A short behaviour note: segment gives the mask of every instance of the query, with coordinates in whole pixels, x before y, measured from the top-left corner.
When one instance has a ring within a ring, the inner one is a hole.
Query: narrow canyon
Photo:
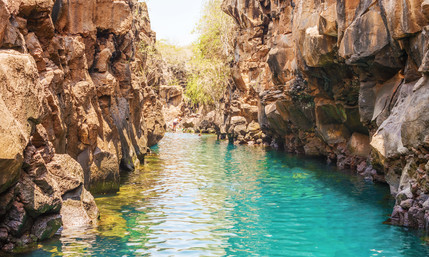
[[[229,65],[231,75],[219,101],[211,105],[192,105],[185,101],[189,79],[185,65],[172,67],[165,63],[150,64],[149,48],[156,47],[156,33],[152,31],[146,3],[133,0],[0,0],[0,163],[0,249],[6,251],[50,238],[61,228],[65,229],[97,224],[99,213],[93,195],[112,193],[119,191],[121,174],[132,172],[144,162],[145,157],[162,138],[177,117],[182,118],[177,126],[188,132],[212,133],[232,144],[271,147],[291,153],[321,158],[341,169],[351,170],[367,180],[389,185],[395,204],[388,223],[429,232],[429,0],[223,0],[222,11],[234,20],[233,48]],[[174,78],[175,85],[168,85],[166,77]]]

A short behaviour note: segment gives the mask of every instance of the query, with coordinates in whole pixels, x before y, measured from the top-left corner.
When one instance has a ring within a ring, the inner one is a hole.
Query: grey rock
[[[37,237],[39,241],[41,241],[49,238],[53,236],[58,230],[61,226],[62,225],[61,216],[60,214],[52,214],[54,215],[50,215],[42,217],[37,219],[33,226],[31,230],[31,233]]]
[[[240,116],[235,116],[231,118],[231,125],[239,125],[246,124],[246,119],[244,117]]]
[[[3,222],[4,226],[8,229],[9,233],[16,237],[20,237],[22,234],[29,219],[28,215],[25,210],[23,204],[19,202],[14,202],[5,219]]]
[[[413,196],[413,195],[410,188],[407,188],[399,192],[396,198],[399,202],[401,202],[407,199],[411,199]]]
[[[237,135],[243,135],[243,137],[246,133],[246,126],[244,125],[239,125],[235,126],[234,130],[234,134]]]
[[[429,199],[427,199],[422,205],[422,206],[425,210],[429,210]]]
[[[401,201],[400,205],[403,209],[407,209],[411,208],[412,205],[414,201],[412,199],[409,199]]]

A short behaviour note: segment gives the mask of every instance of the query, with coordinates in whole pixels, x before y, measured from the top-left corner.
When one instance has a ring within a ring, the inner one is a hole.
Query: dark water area
[[[282,152],[247,146],[236,146],[217,141],[215,137],[169,133],[146,159],[146,164],[123,178],[120,191],[114,195],[96,197],[101,214],[98,228],[84,228],[73,231],[63,231],[63,236],[40,245],[39,249],[19,256],[342,256],[429,256],[429,247],[422,241],[417,232],[398,227],[383,224],[392,211],[393,201],[389,194],[388,186],[368,182],[357,176],[328,166],[320,161],[286,154]]]

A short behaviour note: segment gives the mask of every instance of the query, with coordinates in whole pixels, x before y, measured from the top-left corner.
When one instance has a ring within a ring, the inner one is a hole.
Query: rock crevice
[[[428,29],[429,21],[427,1],[415,0],[405,2],[391,0],[367,1],[299,0],[295,1],[237,0],[223,0],[223,10],[235,19],[238,25],[233,76],[236,86],[231,89],[231,105],[226,108],[224,113],[229,116],[227,126],[233,127],[223,133],[230,134],[237,143],[253,142],[251,136],[246,140],[240,136],[245,126],[258,122],[262,130],[264,143],[280,146],[291,152],[317,156],[323,156],[340,167],[354,169],[367,178],[388,183],[397,200],[391,219],[394,224],[427,229],[429,213],[425,203],[428,197],[427,177],[429,173],[428,120],[427,111],[429,107],[428,88]],[[243,106],[249,107],[257,109],[257,117],[243,117]],[[233,124],[242,119],[242,124]]]
[[[150,146],[155,144],[164,136],[165,128],[158,95],[147,82],[142,69],[145,65],[145,52],[138,48],[142,44],[150,45],[155,43],[155,34],[151,29],[146,5],[135,0],[92,0],[86,1],[42,0],[34,1],[22,0],[14,1],[0,0],[0,117],[2,121],[0,128],[0,249],[8,251],[15,247],[51,237],[63,223],[64,228],[97,223],[98,211],[91,193],[104,193],[118,190],[120,169],[133,170],[144,157]]]

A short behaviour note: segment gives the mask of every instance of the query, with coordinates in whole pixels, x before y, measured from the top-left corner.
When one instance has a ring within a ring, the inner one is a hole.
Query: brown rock
[[[252,121],[247,127],[247,132],[248,132],[252,135],[254,135],[260,132],[261,130],[259,123],[258,123],[254,121]]]
[[[89,190],[93,193],[102,193],[115,192],[119,190],[120,182],[120,177],[119,170],[120,170],[118,157],[115,155],[108,152],[102,151],[101,149],[97,148],[94,154],[94,161],[90,168],[90,183]]]
[[[0,217],[4,215],[9,209],[12,203],[15,199],[17,193],[15,187],[12,187],[12,188],[5,192],[1,194],[0,195],[0,203],[2,203],[0,206]]]
[[[339,47],[339,55],[344,58],[349,60],[352,63],[356,62],[360,59],[373,55],[382,49],[389,43],[388,34],[381,15],[381,12],[378,6],[372,6],[366,13],[354,20],[352,24],[345,30],[344,35]]]
[[[146,65],[144,58],[138,52],[137,40],[143,40],[148,44],[154,44],[155,34],[151,31],[146,4],[133,1],[94,0],[88,1],[54,1],[50,0],[8,1],[0,0],[0,17],[4,22],[0,26],[0,86],[0,116],[2,120],[0,145],[0,215],[3,222],[12,211],[23,209],[15,216],[21,220],[11,219],[9,223],[14,232],[2,234],[1,247],[11,250],[15,245],[3,245],[12,237],[24,233],[23,237],[11,241],[18,246],[30,243],[29,232],[35,234],[39,241],[51,237],[58,227],[60,208],[64,221],[71,219],[71,223],[82,224],[94,223],[99,216],[93,197],[85,188],[91,188],[91,183],[112,183],[117,190],[119,178],[119,165],[132,169],[144,157],[148,145],[156,144],[165,134],[165,124],[161,111],[162,107],[157,94],[139,70]],[[12,203],[20,203],[24,205],[15,210]],[[24,54],[7,48],[15,49],[30,54]],[[103,192],[112,188],[102,186]]]
[[[233,128],[235,129],[233,130],[235,135],[237,136],[240,135],[244,135],[242,136],[246,135],[246,125],[237,125]]]
[[[25,210],[33,217],[37,217],[43,214],[48,213],[53,213],[58,212],[61,208],[61,196],[58,188],[53,190],[51,194],[43,192],[41,188],[34,183],[29,177],[24,177],[24,179],[18,183],[19,196],[24,205]]]
[[[232,126],[246,124],[247,122],[245,118],[241,116],[235,116],[231,118],[231,124]]]
[[[29,217],[27,213],[24,208],[23,204],[15,201],[12,205],[12,206],[1,225],[7,227],[9,233],[16,237],[20,237],[26,228],[27,224],[29,220]]]
[[[63,224],[64,229],[76,229],[80,227],[84,227],[90,225],[95,225],[98,217],[98,212],[96,216],[94,210],[96,210],[95,204],[92,198],[92,202],[83,202],[82,199],[76,200],[70,198],[63,201],[63,205],[61,209],[61,213]],[[87,193],[82,193],[83,197]],[[89,210],[89,212],[86,211]]]
[[[80,33],[85,34],[93,33],[96,31],[96,27],[94,23],[95,16],[96,2],[95,0],[80,0],[76,1],[60,1],[55,11],[55,16],[54,16],[56,28],[60,31],[64,31],[68,32],[72,34],[76,34]]]
[[[410,209],[413,203],[413,200],[411,199],[406,199],[408,200],[404,200],[400,202],[400,206],[404,209],[406,210]]]
[[[371,1],[322,1],[308,0],[288,1],[224,0],[222,9],[238,23],[232,73],[232,78],[235,83],[225,94],[225,109],[215,110],[226,118],[218,123],[219,131],[238,132],[235,143],[252,142],[250,133],[241,136],[241,128],[236,127],[244,116],[246,125],[257,120],[264,134],[264,140],[274,145],[284,145],[286,151],[326,156],[344,168],[357,168],[365,178],[388,182],[393,194],[398,192],[397,203],[392,214],[392,224],[423,228],[429,218],[416,202],[419,195],[428,192],[428,182],[422,164],[428,163],[428,120],[427,113],[429,57],[428,45],[429,5],[427,0],[397,1],[393,0]],[[243,111],[243,103],[258,107],[258,116],[249,118]],[[365,167],[371,162],[373,166]]]
[[[305,32],[305,37],[303,45],[303,51],[302,55],[307,65],[311,67],[322,67],[333,63],[335,58],[334,53],[334,49],[336,45],[337,39],[334,37],[319,34],[319,29],[315,26],[314,27],[308,28]]]
[[[8,10],[6,2],[2,1],[0,1],[0,20],[4,21],[8,21],[10,16],[9,10]],[[8,24],[8,22],[2,22],[0,25],[0,46],[3,45],[3,41],[5,36],[5,32],[7,28]]]
[[[423,2],[422,0],[421,7],[421,11],[425,16],[427,20],[429,17],[429,2],[428,0],[424,0]]]
[[[96,63],[95,67],[98,71],[98,72],[102,73],[107,71],[109,66],[109,62],[112,55],[112,53],[110,49],[106,48],[99,53],[98,58],[96,61]]]
[[[119,90],[119,84],[116,79],[112,74],[108,72],[103,72],[105,73],[93,73],[92,72],[91,77],[96,87],[97,91],[97,95],[98,97],[109,96],[114,96],[116,91],[117,93]]]
[[[358,133],[354,132],[356,133],[353,133],[349,141],[348,146],[352,154],[359,156],[365,157],[369,157],[371,149],[369,136]]]
[[[29,140],[31,130],[35,120],[39,119],[41,112],[41,98],[42,96],[41,87],[37,80],[37,68],[31,56],[18,53],[14,51],[6,51],[4,50],[0,52],[0,79],[2,82],[0,85],[1,90],[0,117],[2,121],[0,128],[0,132],[3,136],[0,139],[0,167],[2,171],[0,174],[0,193],[5,191],[9,187],[16,182],[19,176],[23,158],[22,154]]]
[[[103,1],[97,1],[97,5],[95,11],[95,18],[94,23],[97,28],[103,30],[109,30],[113,32],[118,35],[121,35],[126,33],[131,29],[133,18],[129,4],[125,1],[101,0]]]
[[[427,25],[429,20],[423,15],[422,10],[424,11],[424,1],[420,0],[411,0],[406,3],[400,1],[388,0],[382,0],[383,6],[386,13],[387,21],[388,26],[391,33],[394,38],[397,39],[403,38],[421,31],[423,26]]]
[[[56,154],[50,163],[47,164],[47,169],[49,173],[53,175],[55,180],[58,184],[60,190],[60,194],[63,195],[69,191],[73,190],[84,184],[84,176],[82,168],[77,161],[72,158],[68,155],[64,154],[62,155]]]

